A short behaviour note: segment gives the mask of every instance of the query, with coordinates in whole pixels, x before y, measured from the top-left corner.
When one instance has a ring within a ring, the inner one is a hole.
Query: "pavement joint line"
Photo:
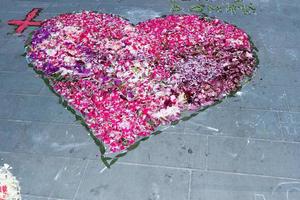
[[[28,75],[32,73],[29,72],[32,71],[28,69],[27,71],[27,69],[23,71],[14,71],[0,70],[0,73],[5,74],[12,74],[21,73],[19,74],[24,73],[28,73]]]
[[[22,194],[22,193],[21,191],[21,196],[24,197],[30,197],[43,198],[47,198],[49,200],[70,200],[72,199],[67,199],[55,198],[44,196],[29,194]]]
[[[300,111],[278,111],[278,113],[285,113],[283,112],[287,113],[294,114],[299,114],[300,112]]]
[[[46,87],[44,84],[39,90],[37,93],[37,95],[41,95],[41,94]]]
[[[279,112],[276,112],[276,121],[280,124],[283,122],[281,121],[280,118]],[[286,112],[289,113],[291,112]]]
[[[49,121],[33,120],[24,120],[18,119],[2,118],[0,116],[0,121],[6,121],[20,123],[35,123],[50,124],[67,125],[78,126],[82,127],[82,125],[78,123],[74,120],[74,123],[68,122],[61,122]]]
[[[286,85],[282,84],[278,84],[270,83],[272,84],[268,83],[264,83],[262,84],[261,82],[261,86],[267,86],[282,87],[286,87],[291,88],[300,87],[299,83],[298,85],[291,85],[293,84]]]
[[[217,170],[208,170],[207,172],[219,173],[224,174],[231,175],[235,175],[248,176],[257,177],[268,178],[283,179],[297,181],[299,181],[300,179],[300,178],[285,177],[279,176],[264,175],[258,174],[254,174],[238,172],[232,172]],[[206,171],[196,169],[192,169],[193,171],[197,171],[201,172],[201,171],[205,172]]]
[[[128,162],[119,161],[115,163],[117,164],[115,165],[126,165],[133,166],[144,167],[157,168],[161,168],[175,170],[188,171],[188,172],[192,170],[198,170],[196,169],[184,167],[180,167],[168,166],[163,165],[151,164],[138,163]]]
[[[138,163],[118,161],[117,163],[116,161],[116,165],[125,165],[142,167],[159,168],[177,170],[185,171],[202,172],[207,172],[220,173],[232,175],[252,176],[258,177],[271,178],[282,179],[298,181],[300,180],[300,178],[285,177],[279,176],[263,175],[259,174],[255,174],[239,172],[233,172],[217,170],[209,169],[207,171],[203,169],[192,168],[184,167],[179,167],[160,165],[154,164],[150,164]],[[61,158],[73,160],[84,160],[82,157],[70,157],[54,155],[47,155],[40,153],[34,153],[16,152],[12,152],[0,151],[0,153],[9,154],[23,154],[28,155],[48,157],[57,158]],[[86,158],[85,160],[92,161],[96,161],[101,162],[96,159]]]
[[[83,174],[82,173],[82,178],[81,178],[77,188],[76,189],[75,193],[72,199],[73,200],[77,199],[76,198],[82,183],[84,178],[85,178],[85,173],[86,175],[87,168],[89,164],[90,160],[87,160],[82,172]]]
[[[295,144],[300,144],[300,141],[292,141],[280,140],[264,139],[260,138],[248,137],[243,137],[224,135],[208,135],[208,137],[218,137],[223,138],[221,137],[225,138],[240,139],[249,139],[255,141],[269,142],[272,143],[280,143]]]
[[[38,93],[37,94],[29,93],[10,93],[0,92],[0,95],[13,96],[27,96],[42,97],[55,97],[59,98],[53,94],[54,95],[42,95]]]
[[[9,13],[14,14],[24,14],[24,11],[15,11],[9,10],[11,11],[6,11],[0,10],[0,14],[11,14]],[[43,7],[43,9],[49,8],[47,7]],[[28,7],[28,10],[30,10],[30,7]],[[42,12],[45,13],[47,12]]]
[[[281,112],[290,112],[289,110],[285,109],[279,109],[269,108],[271,109],[263,108],[257,108],[240,106],[236,105],[238,106],[229,107],[231,106],[221,105],[222,103],[217,105],[219,108],[225,109],[240,110],[246,110],[244,111],[249,110],[266,111]]]
[[[293,111],[292,110],[290,105],[288,101],[287,102],[287,97],[284,98],[284,103],[285,103],[289,112]],[[284,91],[285,93],[286,96],[286,91]]]
[[[208,162],[209,148],[209,135],[207,135],[206,141],[206,145],[205,160],[205,169],[207,172],[208,168]]]
[[[20,14],[24,14],[24,12],[22,11],[15,11],[11,10],[7,11],[0,10],[0,13],[5,13]],[[58,14],[58,15],[62,13],[52,12],[51,12],[44,10],[47,8],[49,8],[49,6],[45,6],[47,7],[43,7],[43,10],[41,14],[40,12],[40,15],[47,14]],[[30,9],[29,7],[28,9]]]
[[[86,160],[95,161],[95,159],[88,158],[84,159],[83,157],[72,157],[64,156],[56,155],[52,155],[43,153],[39,153],[23,152],[14,152],[4,151],[0,151],[0,153],[7,154],[21,154],[33,156],[42,157],[42,156],[44,157],[61,158],[65,159],[82,160]]]
[[[192,179],[192,175],[193,171],[191,169],[189,172],[189,176],[188,191],[188,198],[186,199],[191,200],[191,193]]]
[[[82,126],[81,124],[77,123],[75,119],[74,118],[74,122],[63,122],[49,121],[33,120],[26,120],[18,119],[2,118],[0,116],[0,120],[3,121],[7,121],[23,123],[41,123],[56,124],[67,125]]]
[[[284,133],[283,126],[281,126],[285,123],[280,120],[280,116],[279,113],[276,113],[276,120],[279,125],[279,129],[282,137],[283,135],[284,137]]]
[[[259,174],[255,174],[238,172],[232,172],[216,170],[208,170],[206,171],[202,169],[191,168],[181,167],[174,167],[158,165],[150,164],[152,165],[146,164],[136,163],[126,162],[122,162],[120,161],[115,164],[123,165],[142,166],[146,167],[161,168],[170,169],[187,171],[200,172],[207,172],[220,173],[234,175],[251,176],[269,178],[283,179],[290,180],[299,181],[300,179],[300,178],[283,177],[279,176],[263,175]]]

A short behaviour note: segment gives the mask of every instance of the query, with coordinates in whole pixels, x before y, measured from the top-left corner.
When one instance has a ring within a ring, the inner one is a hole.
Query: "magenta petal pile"
[[[251,76],[256,66],[255,52],[246,33],[234,26],[215,19],[201,18],[195,15],[173,15],[153,19],[134,25],[119,16],[85,11],[71,14],[63,14],[45,21],[40,29],[35,31],[30,44],[26,47],[27,57],[37,71],[42,72],[50,81],[50,86],[67,101],[69,105],[82,115],[86,123],[95,136],[105,144],[109,152],[121,152],[141,138],[149,136],[158,126],[168,124],[179,119],[183,110],[195,111],[212,104],[238,89],[245,78]]]

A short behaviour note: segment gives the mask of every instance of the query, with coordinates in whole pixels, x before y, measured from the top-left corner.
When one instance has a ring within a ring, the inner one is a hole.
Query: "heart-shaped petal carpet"
[[[40,74],[50,88],[60,97],[63,104],[81,120],[91,133],[102,154],[101,158],[108,165],[116,161],[118,157],[125,155],[127,151],[136,147],[140,141],[148,138],[151,134],[161,132],[155,130],[159,127],[187,119],[208,106],[216,103],[226,96],[237,91],[248,77],[252,75],[257,64],[255,49],[246,33],[233,25],[224,22],[218,19],[202,18],[196,15],[172,15],[153,19],[134,25],[127,20],[115,15],[85,11],[79,13],[63,14],[45,21],[39,29],[34,32],[26,46],[27,58],[36,72]],[[117,153],[116,158],[106,157],[110,153]]]

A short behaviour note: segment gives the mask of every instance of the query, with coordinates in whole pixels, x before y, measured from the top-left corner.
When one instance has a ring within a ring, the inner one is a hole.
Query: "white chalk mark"
[[[292,181],[294,182],[281,182],[273,189],[272,194],[272,200],[275,199],[284,199],[289,200],[289,196],[291,191],[300,191],[300,186],[300,182],[296,181]],[[282,195],[286,194],[285,195],[285,196]],[[298,185],[299,187],[297,187]]]
[[[105,168],[101,169],[100,173],[103,173],[107,168],[108,167],[103,167]]]
[[[248,137],[247,141],[247,145],[249,145],[251,141],[250,142],[250,137]]]
[[[159,192],[159,188],[157,184],[156,183],[152,183],[152,188],[153,194],[152,192],[153,198],[153,200],[159,200],[160,198]]]
[[[281,99],[285,99],[283,98],[287,97],[287,95],[285,91],[284,92],[283,94],[278,97]]]
[[[297,51],[292,49],[286,49],[285,51],[292,60],[297,61],[298,59]]]
[[[286,193],[286,200],[289,200],[289,193],[294,190],[295,190],[300,192],[300,188],[294,187],[290,188],[289,188]]]
[[[216,131],[214,132],[219,132],[219,129],[213,127],[202,125],[204,124],[196,124],[199,125],[201,127],[205,128],[209,130]]]
[[[262,194],[256,194],[254,195],[255,199],[256,200],[266,200],[265,196]]]
[[[237,93],[236,91],[236,96],[242,96],[243,94],[243,92],[239,91]]]
[[[78,143],[64,144],[52,143],[51,146],[52,148],[58,151],[61,151],[71,148],[84,146],[90,144],[88,143]]]
[[[206,128],[210,130],[212,130],[218,132],[219,132],[219,129],[207,126]]]
[[[239,155],[237,153],[233,153],[227,152],[228,154],[234,158],[235,158]]]
[[[300,182],[294,181],[290,182],[281,182],[273,189],[272,194],[272,196],[275,192],[276,191],[283,186],[286,185],[299,184],[300,187]]]
[[[57,181],[61,175],[61,173],[64,172],[62,171],[66,169],[64,168],[59,170],[54,178],[55,181]]]

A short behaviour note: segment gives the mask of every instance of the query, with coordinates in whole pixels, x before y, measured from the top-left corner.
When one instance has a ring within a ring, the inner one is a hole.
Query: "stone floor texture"
[[[34,28],[30,28],[20,37],[13,34],[13,27],[7,25],[8,19],[23,19],[26,13],[35,7],[44,8],[37,20],[42,20],[61,13],[83,10],[93,10],[121,15],[136,23],[140,21],[170,13],[170,4],[168,0],[15,0],[0,0],[0,165],[7,163],[13,167],[12,171],[21,184],[23,200],[180,200],[300,200],[300,194],[300,4],[299,0],[249,0],[257,6],[257,14],[248,16],[240,15],[220,14],[216,16],[247,30],[259,50],[260,65],[253,80],[244,87],[237,97],[225,99],[222,103],[208,109],[189,121],[181,123],[146,141],[135,150],[120,160],[110,169],[105,169],[97,156],[97,148],[83,127],[74,121],[74,117],[59,104],[58,100],[28,66],[22,56],[24,41]],[[194,2],[185,2],[186,6]]]

